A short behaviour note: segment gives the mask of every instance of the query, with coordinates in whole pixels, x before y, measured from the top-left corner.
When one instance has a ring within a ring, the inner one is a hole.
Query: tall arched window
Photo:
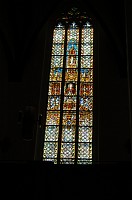
[[[54,28],[53,34],[53,38],[50,71],[49,78],[48,93],[48,97],[46,117],[44,135],[43,158],[44,161],[52,161],[56,164],[92,164],[92,146],[93,124],[93,54],[93,31],[92,20],[87,16],[85,12],[79,12],[77,8],[72,8],[67,14],[58,19]]]

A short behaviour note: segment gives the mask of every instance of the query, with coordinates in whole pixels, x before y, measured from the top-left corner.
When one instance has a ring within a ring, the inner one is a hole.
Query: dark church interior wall
[[[60,2],[56,1],[52,5],[50,1],[46,3],[37,1],[37,2],[28,3],[25,1],[18,1],[8,2],[5,1],[1,3],[0,22],[1,39],[0,52],[1,72],[0,74],[2,83],[1,86],[1,123],[0,146],[0,160],[33,160],[34,158],[37,123],[40,97],[42,72],[46,67],[43,62],[44,58],[45,30],[45,25],[50,16],[54,14],[55,10]],[[99,162],[115,162],[130,161],[130,115],[128,85],[126,54],[125,16],[124,9],[124,0],[117,4],[113,1],[83,1],[86,6],[91,5],[96,15],[99,31],[98,35],[99,39],[98,52],[98,90],[99,122],[98,130],[99,140]],[[22,111],[26,112],[26,109],[32,110],[34,116],[33,120],[36,122],[32,139],[30,140],[24,135],[21,122],[23,116]],[[128,21],[130,24],[130,19]]]

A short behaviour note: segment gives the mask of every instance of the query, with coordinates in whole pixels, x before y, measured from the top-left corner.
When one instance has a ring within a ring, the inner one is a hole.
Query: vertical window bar
[[[80,83],[80,69],[81,55],[81,27],[79,24],[79,38],[78,53],[78,74],[77,89],[77,102],[76,117],[76,130],[75,145],[75,164],[77,164],[78,152],[78,139],[79,125],[79,97]]]
[[[64,48],[64,55],[63,60],[64,58],[63,63],[62,79],[61,91],[61,95],[60,110],[60,125],[59,130],[58,145],[58,149],[57,160],[57,164],[60,164],[60,160],[61,148],[62,132],[62,128],[63,116],[63,107],[64,95],[64,91],[65,77],[65,73],[66,57],[66,53],[67,37],[67,27],[65,24],[65,33]]]

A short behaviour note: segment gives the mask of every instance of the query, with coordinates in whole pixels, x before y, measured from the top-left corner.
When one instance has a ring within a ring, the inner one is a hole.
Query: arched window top
[[[84,24],[88,24],[85,26],[92,26],[92,18],[88,16],[87,12],[81,11],[76,7],[72,7],[69,11],[61,13],[60,17],[57,18],[56,23],[62,22],[60,23],[64,25],[70,25],[73,29],[73,27],[78,25],[79,26],[83,25]]]
[[[55,26],[53,31],[53,35],[49,79],[48,98],[45,124],[44,137],[43,160],[46,161],[51,161],[57,164],[92,164],[92,146],[93,124],[93,30],[92,26],[91,19],[87,17],[85,12],[79,12],[77,8],[72,8],[69,12],[62,14],[62,17],[58,18]]]

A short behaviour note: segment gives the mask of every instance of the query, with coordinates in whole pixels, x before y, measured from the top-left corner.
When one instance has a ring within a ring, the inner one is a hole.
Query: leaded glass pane
[[[75,138],[76,128],[75,126],[63,126],[62,131],[62,142],[75,142]]]
[[[79,109],[82,110],[86,111],[89,110],[89,111],[93,110],[93,97],[88,97],[82,96],[84,97],[80,97],[79,100],[80,106],[79,104]]]
[[[77,95],[77,83],[75,82],[66,82],[64,86],[64,95],[67,96],[73,96]]]
[[[51,59],[51,68],[63,68],[63,56],[52,56]]]
[[[65,74],[65,81],[77,81],[78,77],[78,70],[76,69],[66,69]]]
[[[75,143],[61,143],[61,158],[74,158],[75,156]]]
[[[57,154],[58,144],[57,142],[44,142],[44,146],[43,157],[46,158],[57,158]]]
[[[52,163],[57,164],[57,158],[45,158],[43,154],[43,161],[52,162]]]
[[[53,34],[53,43],[60,43],[64,42],[65,36],[65,29],[62,27],[57,27],[59,28],[55,28]]]
[[[93,69],[89,69],[83,68],[81,69],[80,70],[80,81],[83,82],[93,82]]]
[[[92,142],[92,133],[93,127],[79,127],[79,136],[78,141],[81,142]]]
[[[61,44],[53,44],[52,47],[52,55],[63,55],[64,53],[64,44],[63,43]]]
[[[74,56],[66,56],[66,67],[69,68],[78,68],[78,57],[73,55]]]
[[[74,63],[74,59],[72,59],[73,56],[77,56],[78,54],[78,44],[74,43],[72,39],[68,44],[67,47],[67,56],[68,54],[70,59],[69,63],[73,64]]]
[[[60,112],[58,111],[47,111],[46,125],[59,125],[60,119]]]
[[[60,164],[74,164],[75,163],[75,159],[63,158],[64,159],[60,159]]]
[[[87,28],[87,27],[83,29],[82,30],[82,39],[81,37],[82,43],[86,43],[90,42],[92,47],[93,43],[93,29],[91,28]]]
[[[49,90],[48,95],[61,95],[61,82],[49,82]]]
[[[81,44],[81,55],[93,55],[93,46],[88,43],[85,43]]]
[[[78,159],[77,162],[77,164],[85,165],[90,164],[92,164],[92,159]]]
[[[60,96],[49,96],[48,99],[48,105],[47,110],[60,110]]]
[[[81,68],[93,68],[93,56],[81,56]]]
[[[86,111],[88,112],[82,111],[80,111],[79,114],[79,126],[92,126],[93,124],[93,112],[90,112]]]
[[[76,110],[76,97],[72,97],[74,96],[70,97],[72,96],[66,96],[64,97],[63,110]]]
[[[78,143],[78,158],[80,158],[91,159],[92,157],[92,144],[90,143]]]
[[[74,112],[64,111],[63,114],[63,125],[72,126],[72,125],[76,125],[76,113]]]
[[[79,30],[76,25],[77,24],[73,23],[72,24],[68,30],[67,33],[67,42],[70,43],[68,42],[73,43],[78,43],[79,41]]]
[[[44,136],[45,139],[43,140],[48,141],[58,141],[59,130],[59,126],[46,126],[45,131],[45,138]]]
[[[50,76],[49,80],[52,81],[62,81],[62,73],[63,69],[61,68],[52,68],[51,67]]]
[[[93,85],[94,84],[90,83],[81,82],[80,85],[80,96],[93,96]]]

